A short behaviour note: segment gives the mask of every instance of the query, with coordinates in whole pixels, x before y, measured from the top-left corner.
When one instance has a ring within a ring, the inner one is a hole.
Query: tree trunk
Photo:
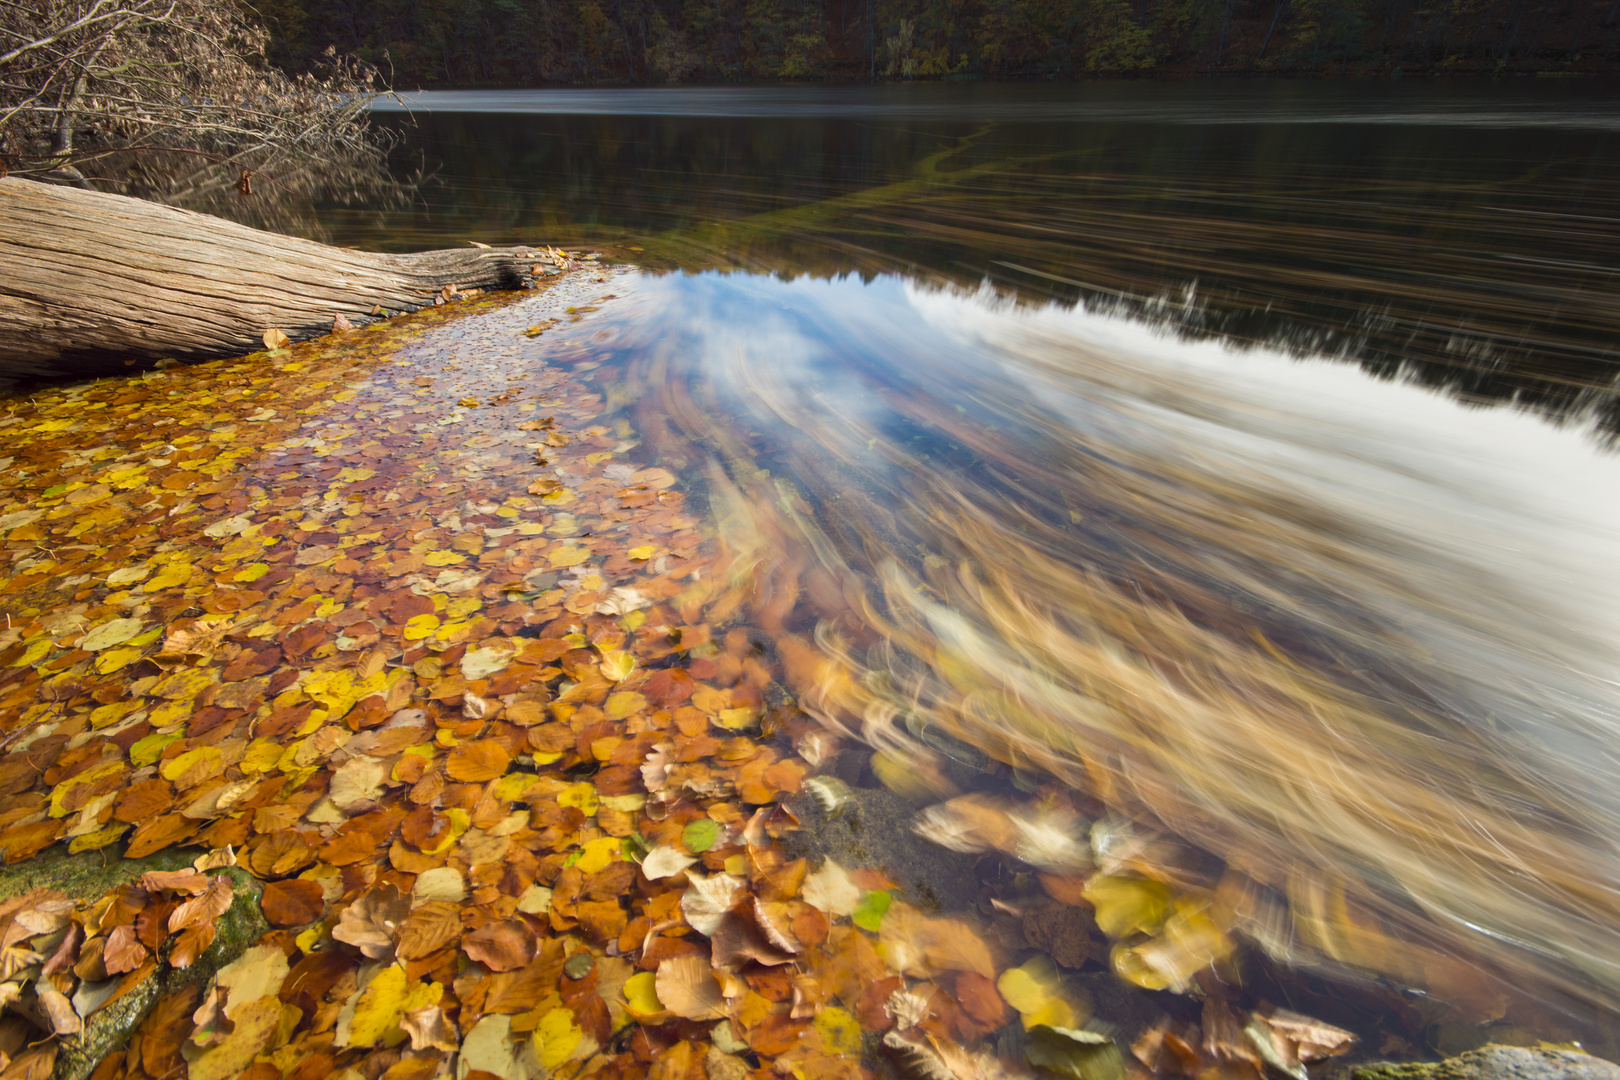
[[[529,286],[545,253],[531,248],[473,248],[406,254],[359,252],[266,232],[205,215],[122,196],[0,177],[0,379],[125,373],[137,364],[167,358],[189,361],[241,354],[263,348],[262,333],[277,328],[294,340],[327,333],[340,313],[356,326],[371,321],[375,307],[390,313],[428,306],[445,287],[497,289]]]

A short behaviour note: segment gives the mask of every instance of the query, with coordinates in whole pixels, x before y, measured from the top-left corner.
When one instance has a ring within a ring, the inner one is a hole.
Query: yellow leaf
[[[356,482],[370,479],[376,475],[375,471],[361,468],[346,467],[340,470],[336,478],[337,482]]]
[[[407,621],[403,633],[404,639],[413,641],[425,639],[433,634],[440,625],[441,621],[437,615],[429,613],[413,616]]]
[[[174,563],[166,567],[142,586],[142,591],[150,593],[183,585],[189,581],[193,573],[193,567],[186,563]]]
[[[242,583],[255,581],[267,574],[270,568],[267,563],[253,563],[236,572],[229,580]]]
[[[436,551],[427,555],[423,560],[426,565],[434,567],[442,567],[457,564],[465,561],[464,556],[451,551]]]
[[[568,1059],[579,1046],[584,1034],[575,1021],[574,1013],[566,1008],[558,1008],[545,1015],[534,1032],[534,1036],[542,1065],[548,1069],[554,1069]]]
[[[626,980],[622,989],[630,1014],[638,1017],[655,1015],[664,1011],[664,1007],[658,998],[655,990],[656,976],[654,972],[644,971],[633,975]]]
[[[1048,958],[1037,955],[1019,967],[1006,970],[997,981],[996,986],[1002,997],[1020,1013],[1026,1030],[1038,1025],[1073,1028],[1079,1023],[1073,1008],[1061,994],[1062,980]]]
[[[552,566],[562,568],[581,564],[588,560],[591,553],[585,548],[565,545],[549,552],[547,557]]]
[[[265,773],[275,768],[283,753],[284,747],[269,739],[261,738],[253,741],[249,746],[239,764],[243,773],[248,775]]]
[[[123,771],[126,765],[121,761],[113,761],[81,772],[55,786],[50,797],[49,816],[55,818],[63,817],[72,812],[63,805],[63,800],[72,787],[86,783],[91,783]]]
[[[215,746],[204,746],[183,752],[163,762],[160,768],[160,772],[164,779],[175,782],[191,774],[198,779],[205,779],[223,768],[223,753]]]
[[[598,795],[594,786],[587,782],[578,782],[564,789],[557,797],[558,806],[576,807],[587,816],[594,816],[598,807]]]
[[[574,865],[584,874],[599,873],[621,857],[623,842],[619,837],[606,836],[589,841],[583,846],[581,856]]]
[[[479,399],[470,396],[462,399],[457,403],[462,407],[469,408],[476,408],[480,404]]]
[[[820,1032],[826,1052],[857,1057],[861,1052],[861,1029],[855,1017],[844,1009],[829,1005],[814,1019],[814,1027]]]
[[[348,1032],[348,1046],[373,1047],[385,1036],[390,1028],[397,1027],[404,999],[407,979],[405,969],[395,965],[390,965],[377,974],[359,995]]]
[[[722,727],[733,730],[738,730],[746,728],[753,724],[756,718],[756,712],[751,708],[734,708],[721,710],[717,715],[717,719]]]
[[[95,671],[99,674],[111,674],[122,669],[139,660],[144,654],[144,648],[126,646],[109,649],[97,657],[94,665]]]
[[[1100,929],[1111,938],[1118,939],[1138,931],[1153,934],[1159,931],[1170,912],[1170,893],[1165,885],[1150,880],[1120,876],[1096,875],[1086,883],[1083,895],[1094,906],[1096,921]]]
[[[103,828],[71,839],[69,845],[69,852],[73,854],[104,848],[118,841],[130,827],[128,824],[114,823]]]
[[[604,713],[609,720],[620,720],[644,710],[647,704],[645,697],[641,693],[630,691],[622,691],[610,694],[604,705]]]
[[[629,677],[635,668],[635,657],[628,652],[620,650],[614,650],[603,653],[600,669],[604,677],[612,682],[620,682]]]
[[[656,555],[658,548],[654,545],[643,545],[628,550],[627,555],[631,560],[644,561],[652,559]]]

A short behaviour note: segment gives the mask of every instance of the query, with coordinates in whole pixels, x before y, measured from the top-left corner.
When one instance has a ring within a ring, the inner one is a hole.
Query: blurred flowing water
[[[1510,998],[1550,1006],[1585,1032],[1612,1030],[1620,989],[1620,457],[1613,453],[1620,334],[1618,98],[1593,86],[1111,85],[1101,87],[537,93],[428,97],[408,144],[435,180],[410,211],[330,207],[323,226],[346,242],[409,248],[466,241],[586,244],[646,265],[590,323],[547,332],[544,354],[594,378],[657,463],[705,478],[712,521],[747,603],[737,614],[773,639],[800,704],[829,725],[905,762],[921,799],[960,794],[987,757],[1082,790],[1101,814],[1167,840],[1158,873],[1209,900],[1217,922],[1283,966],[1351,975],[1476,1022],[1522,1018]],[[1178,960],[1149,962],[1161,983]]]

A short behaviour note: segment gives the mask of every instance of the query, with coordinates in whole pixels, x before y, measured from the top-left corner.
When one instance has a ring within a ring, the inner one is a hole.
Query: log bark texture
[[[113,374],[166,357],[188,362],[262,350],[264,331],[278,328],[295,341],[329,332],[339,313],[356,326],[370,321],[376,306],[391,314],[427,305],[446,287],[494,289],[525,287],[546,253],[533,248],[471,248],[404,254],[362,252],[265,232],[206,215],[122,196],[0,177],[0,379]]]

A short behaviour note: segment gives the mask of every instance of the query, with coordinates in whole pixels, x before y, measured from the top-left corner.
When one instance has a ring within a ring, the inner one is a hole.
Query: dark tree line
[[[1620,67],[1620,0],[380,0],[261,0],[259,7],[273,35],[271,57],[290,70],[302,70],[330,45],[391,71],[397,87],[537,84],[567,82],[686,82],[767,79],[850,81],[961,78],[1076,78],[1108,74],[1474,72],[1587,72]]]

